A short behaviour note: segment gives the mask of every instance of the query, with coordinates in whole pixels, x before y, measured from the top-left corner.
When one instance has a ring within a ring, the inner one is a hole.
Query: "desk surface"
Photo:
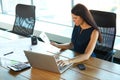
[[[36,68],[32,68],[19,72],[15,72],[8,69],[7,66],[5,66],[7,64],[6,60],[5,62],[2,61],[1,66],[2,66],[2,64],[4,64],[4,67],[2,67],[0,67],[0,76],[1,80],[2,80],[6,79],[5,75],[6,76],[9,78],[19,80],[20,77],[23,80],[30,80],[28,79],[33,80],[63,80],[61,79],[66,80],[119,80],[120,78],[120,65],[113,63],[111,63],[107,61],[102,60],[95,58],[90,58],[89,60],[82,62],[85,64],[86,68],[87,69],[82,71],[80,70],[76,67],[76,64],[71,67],[66,71],[62,74],[59,74],[43,70],[38,69]]]
[[[8,59],[2,58],[0,58],[0,80],[119,80],[120,78],[120,65],[113,63],[103,60],[95,58],[90,58],[90,59],[83,62],[84,65],[85,63],[86,68],[87,69],[82,71],[80,70],[76,67],[76,64],[75,64],[72,66],[66,71],[62,74],[59,74],[47,71],[34,68],[31,68],[20,72],[16,72],[12,71],[8,68],[7,69],[7,65],[12,64],[15,62]],[[73,55],[74,54],[67,55],[70,54],[66,52],[66,55],[65,53],[61,56],[63,56],[63,55],[68,57],[69,56]]]

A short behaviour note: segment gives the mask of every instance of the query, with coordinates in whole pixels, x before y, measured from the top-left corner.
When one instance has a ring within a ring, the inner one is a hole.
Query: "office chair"
[[[116,14],[114,13],[102,11],[92,10],[90,10],[90,11],[100,30],[102,35],[103,41],[102,43],[97,43],[94,51],[96,53],[96,57],[106,60],[110,60],[110,59],[115,52],[114,48],[113,50],[114,44],[116,33]]]
[[[35,23],[35,6],[32,5],[18,4],[16,6],[16,11],[15,20],[14,24],[13,29],[11,32],[15,33],[19,35],[21,35],[27,37],[31,36],[33,34]]]

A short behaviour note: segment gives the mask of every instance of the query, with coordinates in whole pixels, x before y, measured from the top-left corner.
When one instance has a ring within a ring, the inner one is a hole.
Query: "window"
[[[1,7],[2,5],[1,4],[1,0],[0,3],[0,13],[2,13]]]
[[[71,0],[34,0],[33,4],[36,5],[36,15],[39,20],[41,20],[54,23],[68,25],[72,25],[71,20]]]
[[[101,10],[113,12],[117,13],[117,23],[117,27],[119,24],[120,26],[120,23],[118,22],[120,18],[120,12],[119,14],[120,8],[120,0],[1,0],[2,7],[3,9],[2,13],[6,14],[15,15],[15,8],[16,4],[20,3],[27,4],[32,4],[36,6],[36,14],[37,20],[48,22],[59,24],[62,24],[68,26],[72,26],[71,10],[73,4],[74,6],[77,3],[81,3],[85,5],[88,9],[92,9]],[[117,31],[117,35],[120,35],[120,33]],[[118,30],[120,30],[120,29],[118,26],[117,29]],[[0,7],[1,9],[1,5]]]
[[[3,13],[6,14],[15,15],[15,8],[16,4],[21,3],[27,4],[31,4],[31,1],[29,0],[2,0],[3,9]]]

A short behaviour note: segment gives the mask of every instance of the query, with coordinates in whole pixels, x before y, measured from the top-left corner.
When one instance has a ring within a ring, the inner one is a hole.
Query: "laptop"
[[[24,52],[26,57],[27,57],[28,61],[29,62],[31,66],[39,69],[45,70],[53,72],[60,73],[60,74],[66,71],[72,64],[67,65],[63,67],[62,66],[58,66],[56,62],[58,58],[64,60],[62,59],[67,60],[68,58],[61,56],[58,57],[57,55],[57,59],[55,55],[56,54],[48,53],[50,54],[46,53],[46,54],[36,52],[28,51],[25,50]]]

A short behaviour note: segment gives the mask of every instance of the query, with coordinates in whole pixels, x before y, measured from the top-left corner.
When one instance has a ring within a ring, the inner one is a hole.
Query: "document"
[[[47,47],[45,47],[48,52],[55,53],[59,53],[60,52],[60,48],[58,48],[50,44],[50,41],[48,37],[45,33],[46,32],[42,32],[39,36],[44,42],[45,44],[43,45]]]
[[[45,33],[46,32],[42,32],[39,36],[44,42],[50,44],[50,41],[48,37]]]
[[[17,48],[2,48],[0,51],[0,56],[1,58],[5,58],[11,60],[19,62],[28,62],[28,61],[23,51],[23,49]]]

